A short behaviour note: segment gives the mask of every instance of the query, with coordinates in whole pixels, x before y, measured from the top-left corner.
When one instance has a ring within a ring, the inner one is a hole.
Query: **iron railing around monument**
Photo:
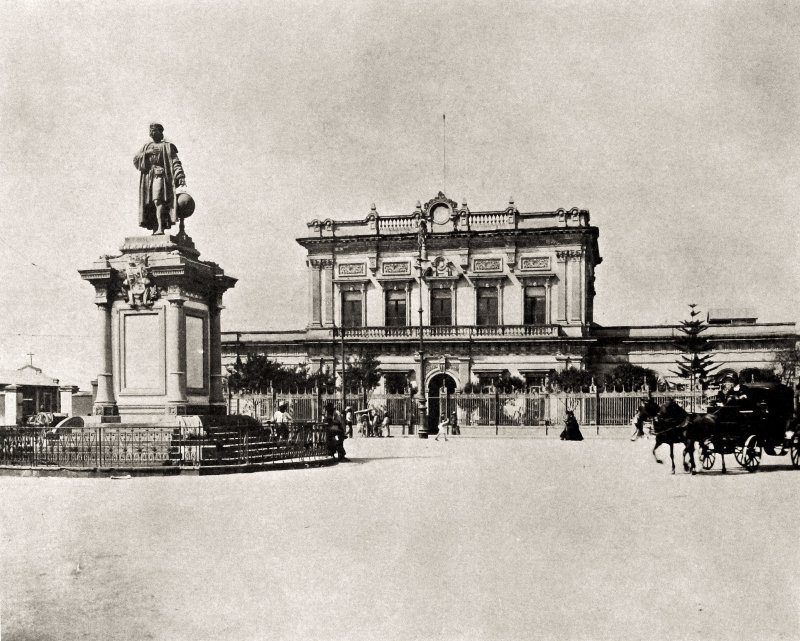
[[[212,428],[194,427],[153,427],[106,424],[88,427],[52,428],[0,426],[0,466],[121,469],[218,467],[223,466],[268,466],[272,464],[323,458],[331,455],[327,431],[322,425],[314,423],[295,423],[283,432],[268,424],[263,426],[239,425]]]

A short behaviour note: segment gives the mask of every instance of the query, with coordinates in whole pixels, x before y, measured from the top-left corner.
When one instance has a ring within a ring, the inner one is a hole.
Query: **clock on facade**
[[[435,206],[432,210],[431,215],[433,222],[440,225],[449,222],[451,215],[451,209],[447,204],[441,203]]]

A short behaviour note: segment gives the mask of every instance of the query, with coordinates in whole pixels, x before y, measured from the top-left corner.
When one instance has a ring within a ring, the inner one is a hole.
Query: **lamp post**
[[[418,250],[417,266],[419,271],[419,323],[418,327],[419,333],[419,345],[420,373],[417,394],[417,403],[419,418],[418,436],[422,439],[428,439],[427,414],[425,384],[425,362],[423,316],[423,293],[422,289],[424,269],[427,262],[427,250],[425,242],[426,232],[426,220],[420,216],[417,240]]]

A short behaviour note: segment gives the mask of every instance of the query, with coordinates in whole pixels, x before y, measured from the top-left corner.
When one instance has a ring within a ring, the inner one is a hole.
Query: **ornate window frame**
[[[381,288],[383,300],[383,325],[387,327],[386,308],[386,296],[388,291],[404,290],[405,294],[406,320],[405,325],[410,326],[411,300],[411,294],[414,278],[409,276],[408,278],[380,279]]]
[[[553,284],[557,276],[552,273],[544,273],[542,274],[519,274],[518,279],[520,283],[522,299],[520,324],[525,325],[524,308],[525,288],[529,286],[537,286],[545,288],[545,324],[549,325],[553,324],[552,296],[553,288]]]
[[[336,281],[337,289],[337,302],[339,326],[344,328],[343,319],[343,293],[350,291],[357,291],[361,293],[361,327],[367,326],[367,291],[368,279],[361,280],[345,281]]]
[[[508,278],[505,274],[496,274],[494,275],[473,275],[472,278],[473,283],[475,308],[474,317],[474,323],[477,327],[478,315],[478,289],[495,288],[497,292],[498,310],[497,326],[504,326],[504,315],[503,311],[504,305],[504,299],[503,294],[504,286]]]

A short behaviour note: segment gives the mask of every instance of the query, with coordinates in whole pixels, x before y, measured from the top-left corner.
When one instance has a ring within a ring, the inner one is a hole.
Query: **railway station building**
[[[345,355],[369,352],[377,356],[383,372],[403,373],[416,386],[423,375],[424,390],[461,389],[469,383],[494,380],[505,374],[521,377],[533,388],[544,386],[549,373],[571,367],[600,373],[626,362],[653,369],[667,381],[678,382],[672,371],[680,355],[673,344],[678,334],[676,325],[624,326],[603,327],[594,322],[595,271],[602,268],[598,228],[592,225],[588,210],[575,208],[536,212],[521,212],[512,199],[503,209],[472,212],[466,202],[459,204],[441,193],[405,213],[382,214],[373,206],[366,216],[350,220],[309,220],[307,235],[296,240],[306,251],[308,324],[297,331],[223,332],[223,367],[232,363],[236,357],[260,352],[287,365],[304,363],[313,368],[330,368]],[[771,367],[780,353],[794,347],[798,339],[795,322],[759,323],[754,312],[710,311],[707,337],[714,346],[713,359],[726,372],[737,372],[747,367]]]

